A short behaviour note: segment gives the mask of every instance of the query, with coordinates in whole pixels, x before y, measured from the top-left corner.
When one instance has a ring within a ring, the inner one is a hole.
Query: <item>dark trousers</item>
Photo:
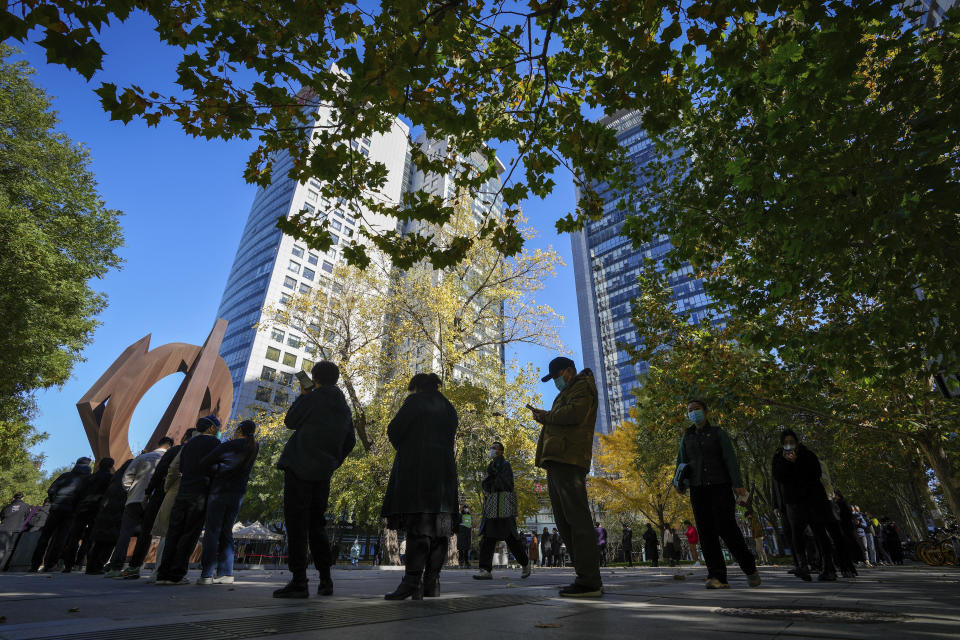
[[[86,573],[90,574],[101,573],[114,548],[114,540],[97,540],[93,542],[87,555],[86,564]]]
[[[5,571],[12,557],[20,536],[20,531],[0,531],[0,571]]]
[[[791,531],[795,555],[800,567],[810,568],[814,564],[809,547],[805,530],[808,525],[813,533],[817,552],[819,552],[820,560],[820,571],[824,573],[835,573],[833,558],[833,545],[823,522],[815,522],[811,516],[808,506],[800,504],[788,504],[787,508],[791,525]]]
[[[469,567],[469,556],[472,532],[471,528],[463,527],[458,527],[457,540],[458,562],[460,567]]]
[[[329,480],[318,482],[305,481],[297,477],[293,472],[286,470],[284,481],[284,516],[288,539],[288,567],[292,574],[292,581],[299,584],[306,584],[307,554],[308,544],[316,567],[323,580],[330,580],[330,568],[334,561],[325,529],[325,516],[329,495]]]
[[[32,558],[31,569],[35,571],[42,564],[51,570],[59,559],[68,534],[72,519],[72,512],[66,509],[50,510],[48,518],[43,528],[36,548]]]
[[[651,566],[657,567],[659,564],[659,551],[656,546],[645,546],[646,557],[647,561],[651,563]]]
[[[540,562],[540,566],[551,566],[552,562],[552,550],[548,547],[541,545]]]
[[[143,503],[138,502],[126,504],[123,511],[121,523],[120,533],[116,542],[109,567],[112,570],[121,570],[126,562],[131,538],[141,533],[141,522],[144,512]]]
[[[492,562],[495,549],[498,538],[482,536],[480,546],[480,555],[478,565],[481,570],[492,571],[493,566]],[[516,534],[512,536],[504,538],[508,548],[522,567],[529,563],[528,553],[522,540]]]
[[[423,583],[430,583],[438,578],[447,555],[449,540],[446,536],[435,537],[406,532],[405,575],[402,581],[408,584],[417,585]]]
[[[691,504],[700,538],[700,543],[708,569],[708,578],[714,578],[723,583],[727,583],[727,571],[720,544],[721,537],[745,574],[750,575],[756,573],[755,558],[749,549],[735,520],[735,502],[731,486],[726,484],[690,488]]]
[[[84,565],[88,554],[93,544],[92,535],[93,524],[97,512],[76,514],[73,519],[62,553],[62,558],[67,569],[79,565]]]
[[[632,551],[633,553],[632,545],[624,545],[622,548],[622,552],[624,560],[628,565],[628,566],[632,567]]]
[[[201,577],[213,577],[216,569],[216,576],[232,576],[234,563],[234,541],[232,532],[243,498],[242,493],[218,493],[209,495],[206,513],[201,561]]]
[[[132,569],[140,568],[143,564],[153,539],[152,530],[156,517],[158,514],[163,501],[163,493],[161,492],[159,496],[154,496],[146,501],[140,523],[140,530],[134,550],[128,566]]]
[[[602,585],[597,537],[588,501],[585,482],[587,470],[574,465],[550,462],[547,467],[547,484],[557,528],[563,541],[567,543],[567,548],[576,571],[576,584],[592,589],[599,589]]]
[[[204,522],[207,494],[189,495],[178,494],[171,511],[170,520],[162,558],[157,573],[157,581],[181,581],[185,576],[189,567],[189,559],[195,548],[200,536]]]
[[[604,567],[607,566],[607,556],[606,558],[607,544],[605,543],[598,546],[598,550],[600,559],[600,566]]]

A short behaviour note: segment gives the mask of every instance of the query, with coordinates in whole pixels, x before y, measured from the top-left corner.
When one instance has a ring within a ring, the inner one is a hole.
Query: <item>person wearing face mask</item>
[[[528,578],[531,573],[531,564],[524,542],[517,533],[516,514],[516,498],[514,492],[514,479],[511,464],[505,459],[503,444],[494,441],[488,453],[491,459],[486,471],[486,476],[481,484],[485,495],[484,511],[480,529],[481,538],[479,564],[480,571],[472,577],[478,580],[492,580],[493,556],[497,541],[503,540],[522,568],[521,578]]]
[[[784,429],[781,434],[781,447],[773,461],[772,472],[773,478],[783,486],[784,499],[792,528],[791,532],[794,551],[798,564],[795,575],[806,581],[811,581],[810,564],[805,529],[809,526],[814,535],[815,543],[821,559],[820,581],[833,581],[837,579],[834,563],[835,557],[845,571],[847,560],[842,548],[843,543],[838,528],[833,526],[835,522],[825,489],[821,481],[822,469],[816,454],[800,443],[797,435],[792,429]],[[831,540],[827,529],[836,529],[837,540]]]
[[[194,437],[181,448],[179,458],[180,486],[172,508],[163,554],[158,567],[156,584],[161,586],[190,584],[186,577],[190,557],[194,550],[203,528],[210,481],[207,468],[201,464],[202,459],[220,445],[219,434],[220,422],[216,415],[209,415],[197,420]]]
[[[691,400],[687,406],[687,414],[691,424],[684,433],[677,456],[677,478],[683,476],[684,484],[677,484],[677,490],[682,494],[689,484],[691,504],[699,534],[699,541],[708,570],[707,589],[728,589],[726,566],[720,544],[722,539],[747,577],[750,587],[760,586],[761,581],[753,555],[749,550],[735,518],[735,506],[734,493],[741,502],[746,499],[737,458],[729,437],[724,430],[710,423],[706,415],[707,405],[703,400]]]
[[[592,371],[588,368],[578,373],[573,361],[565,357],[558,357],[549,362],[548,373],[541,382],[553,381],[559,392],[549,411],[530,407],[534,419],[542,425],[536,452],[535,464],[546,470],[548,490],[555,519],[560,536],[567,544],[576,572],[576,581],[560,590],[560,595],[566,597],[600,597],[602,593],[602,581],[600,571],[600,554],[586,491],[586,477],[591,465],[594,435],[598,404],[598,394]],[[558,545],[552,545],[555,551]]]
[[[460,568],[470,568],[469,556],[471,544],[472,532],[472,516],[468,505],[463,505],[461,509],[460,518],[460,522],[457,532],[457,540],[458,560]]]

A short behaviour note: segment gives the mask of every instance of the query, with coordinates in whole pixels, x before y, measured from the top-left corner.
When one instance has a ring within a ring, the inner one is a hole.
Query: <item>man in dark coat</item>
[[[170,522],[164,547],[164,551],[158,567],[156,584],[161,586],[190,584],[186,576],[189,566],[189,559],[195,549],[203,528],[210,478],[200,461],[220,444],[219,438],[220,420],[213,414],[198,419],[194,430],[200,433],[182,446],[179,459],[179,468],[181,475],[180,486],[170,514]]]
[[[101,500],[90,533],[92,544],[87,554],[85,575],[103,575],[103,568],[115,546],[116,540],[119,535],[123,511],[127,495],[123,483],[123,476],[132,458],[123,463],[114,473]]]
[[[65,566],[63,572],[70,573],[76,564],[84,564],[88,553],[92,545],[92,528],[104,494],[108,487],[114,472],[114,460],[108,457],[99,461],[97,471],[91,477],[79,498],[63,552],[62,557]]]
[[[649,522],[644,531],[643,536],[645,548],[645,553],[646,559],[653,567],[657,567],[659,564],[659,559],[658,536]]]
[[[565,566],[564,551],[564,544],[557,527],[552,528],[551,542],[551,546],[553,557],[552,562],[552,566],[557,567],[561,567]]]
[[[721,538],[745,574],[751,587],[759,586],[761,582],[754,557],[747,546],[735,517],[735,495],[742,500],[746,498],[737,457],[729,437],[724,430],[710,423],[707,417],[706,401],[695,399],[687,404],[688,417],[691,424],[685,432],[678,451],[677,466],[687,465],[691,505],[694,515],[700,543],[708,569],[707,589],[729,589],[727,570],[720,543]],[[686,489],[677,487],[681,493]]]
[[[630,568],[632,565],[632,557],[633,549],[632,540],[633,534],[632,529],[628,524],[623,524],[622,531],[622,539],[621,544],[624,560]]]
[[[836,581],[833,544],[827,532],[826,524],[832,520],[832,510],[821,480],[822,470],[816,454],[799,442],[795,432],[787,428],[781,434],[781,448],[773,462],[772,475],[783,488],[783,497],[792,527],[791,534],[794,552],[799,563],[796,575],[806,581],[811,581],[810,571],[811,561],[805,531],[809,527],[812,531],[820,558],[821,573],[819,577],[820,581]],[[842,546],[842,540],[835,541]]]
[[[30,506],[23,501],[24,493],[18,492],[13,495],[12,501],[0,510],[0,571],[4,570],[12,555],[30,510]]]
[[[547,375],[542,378],[542,382],[553,381],[559,392],[549,411],[531,408],[534,419],[542,425],[536,451],[535,464],[546,470],[548,490],[556,524],[567,546],[577,574],[574,583],[560,590],[559,595],[566,597],[601,597],[603,591],[600,570],[600,552],[586,490],[586,478],[591,466],[598,401],[598,394],[592,371],[586,368],[578,374],[574,362],[567,357],[556,357],[549,363]],[[555,554],[560,546],[554,546]]]
[[[531,573],[531,566],[525,544],[517,534],[516,514],[512,513],[503,517],[489,517],[485,506],[480,529],[481,536],[479,565],[480,571],[472,577],[479,580],[492,580],[493,556],[497,541],[504,540],[522,568],[521,578],[528,578]],[[514,479],[511,465],[504,456],[503,444],[495,441],[490,448],[491,461],[488,465],[485,477],[481,484],[487,500],[499,501],[500,493],[514,493]]]
[[[458,421],[457,411],[439,390],[441,381],[437,375],[421,373],[414,376],[408,386],[410,394],[388,426],[387,433],[396,453],[381,512],[391,529],[403,529],[406,533],[405,575],[400,587],[384,597],[389,600],[437,596],[439,592],[439,575],[445,559],[450,536],[458,525],[458,478],[454,448]]]
[[[541,558],[540,560],[541,566],[552,566],[553,557],[552,544],[552,536],[547,527],[544,527],[540,539]]]
[[[353,449],[356,443],[351,411],[342,392],[336,386],[340,372],[335,364],[326,360],[315,363],[311,373],[314,386],[303,390],[285,415],[285,426],[294,431],[286,444],[276,466],[284,472],[284,516],[288,539],[288,566],[292,576],[290,583],[272,594],[277,598],[308,598],[307,559],[308,544],[320,577],[318,595],[333,595],[333,586],[330,568],[334,561],[325,529],[331,477]]]
[[[62,549],[67,537],[76,504],[91,474],[90,464],[92,459],[85,457],[80,457],[71,471],[61,474],[50,486],[47,493],[50,500],[50,512],[42,531],[31,564],[31,571],[35,573],[43,562],[45,572],[52,571],[60,557]]]

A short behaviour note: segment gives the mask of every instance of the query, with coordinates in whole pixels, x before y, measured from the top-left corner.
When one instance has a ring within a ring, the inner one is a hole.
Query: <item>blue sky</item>
[[[108,306],[99,318],[102,323],[67,385],[38,393],[39,414],[34,423],[50,437],[36,449],[46,455],[45,471],[65,465],[90,451],[75,404],[126,346],[150,333],[152,347],[171,342],[202,343],[214,323],[220,299],[255,189],[243,181],[242,170],[253,143],[213,141],[191,138],[170,122],[151,128],[136,120],[127,125],[109,120],[93,91],[103,81],[162,89],[171,85],[179,52],[162,45],[147,20],[134,16],[128,23],[103,33],[103,45],[108,54],[103,69],[89,83],[77,74],[47,63],[43,51],[31,45],[17,45],[36,71],[34,82],[50,94],[61,121],[59,129],[89,149],[100,193],[109,207],[121,210],[125,245],[119,252],[126,264],[92,286],[110,296]],[[551,306],[567,319],[559,334],[579,365],[581,352],[569,235],[557,236],[553,224],[557,216],[573,208],[574,194],[571,176],[557,173],[555,192],[545,200],[530,200],[523,205],[527,217],[540,234],[528,247],[555,247],[566,262],[537,301]],[[134,451],[145,444],[183,376],[174,375],[156,384],[139,404],[131,423],[130,440]],[[523,345],[508,351],[508,358],[533,362],[544,369],[554,352]],[[544,385],[545,397],[552,398],[553,392]]]

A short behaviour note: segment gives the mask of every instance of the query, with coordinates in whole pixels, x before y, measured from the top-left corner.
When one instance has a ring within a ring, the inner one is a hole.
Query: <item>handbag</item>
[[[517,500],[515,492],[494,492],[486,495],[483,507],[483,517],[490,519],[495,519],[515,517],[518,515]]]
[[[689,489],[689,481],[690,469],[688,463],[678,463],[672,483],[677,489],[684,490]]]

